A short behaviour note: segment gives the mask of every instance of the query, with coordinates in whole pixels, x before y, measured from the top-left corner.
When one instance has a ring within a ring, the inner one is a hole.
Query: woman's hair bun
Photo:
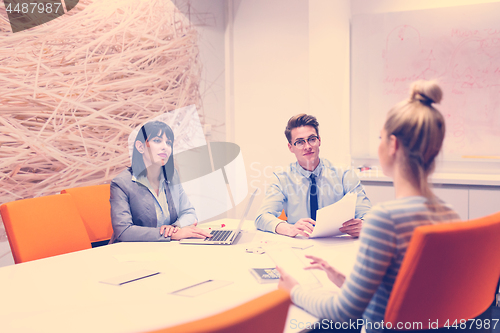
[[[413,83],[410,89],[410,101],[419,101],[422,103],[430,106],[433,103],[440,103],[443,94],[441,89],[436,81],[429,81],[421,80]]]

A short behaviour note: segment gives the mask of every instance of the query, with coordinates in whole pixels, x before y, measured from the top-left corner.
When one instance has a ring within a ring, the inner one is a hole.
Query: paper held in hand
[[[310,238],[327,237],[340,235],[344,233],[339,231],[343,223],[354,218],[357,198],[357,194],[353,193],[347,193],[342,199],[335,203],[318,210],[317,213],[316,224]]]

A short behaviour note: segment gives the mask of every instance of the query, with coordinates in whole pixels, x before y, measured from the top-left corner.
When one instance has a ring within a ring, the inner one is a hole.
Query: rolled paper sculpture
[[[80,0],[77,6],[67,13],[47,23],[21,32],[13,33],[7,19],[0,19],[0,133],[0,204],[18,199],[57,193],[64,188],[97,184],[107,182],[129,165],[127,139],[132,130],[145,121],[163,113],[192,104],[200,106],[199,82],[201,73],[196,30],[170,0]]]

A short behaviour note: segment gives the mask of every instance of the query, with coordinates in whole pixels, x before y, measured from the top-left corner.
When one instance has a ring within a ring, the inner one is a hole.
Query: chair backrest
[[[91,248],[91,244],[77,208],[70,195],[66,194],[59,194],[29,199],[19,200],[0,205],[0,211],[5,227],[15,264],[80,250]]]
[[[493,301],[497,284],[500,277],[500,247],[499,243],[500,227],[500,212],[492,215],[464,222],[458,222],[419,227],[415,229],[386,307],[385,322],[391,322],[395,329],[397,322],[404,323],[419,322],[423,323],[422,329],[430,329],[427,324],[438,321],[438,327],[443,327],[446,323],[450,326],[457,320],[475,318],[487,309]]]
[[[60,193],[66,193],[72,196],[79,211],[86,229],[91,242],[100,242],[109,240],[111,237],[113,232],[111,220],[110,191],[110,184],[102,184],[104,185],[99,185],[71,188],[63,190]]]
[[[180,332],[187,333],[232,333],[236,332],[241,333],[268,333],[283,332],[285,327],[288,310],[291,301],[288,293],[282,290],[276,290],[265,295],[234,308],[213,316],[188,323],[156,331],[153,333],[176,333]]]

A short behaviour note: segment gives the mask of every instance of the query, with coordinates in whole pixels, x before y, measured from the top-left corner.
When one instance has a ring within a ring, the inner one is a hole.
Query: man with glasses
[[[319,135],[319,123],[313,115],[300,114],[290,118],[285,130],[289,151],[296,155],[297,162],[291,163],[286,171],[274,173],[272,181],[266,192],[266,196],[255,221],[256,227],[260,230],[272,232],[293,237],[300,235],[307,237],[312,233],[315,223],[317,210],[337,202],[346,194],[352,192],[357,194],[355,218],[344,223],[339,230],[357,238],[361,230],[362,219],[372,206],[356,174],[351,170],[342,170],[333,166],[328,160],[319,157],[319,148],[321,144],[321,139]],[[287,221],[278,218],[284,209]]]

